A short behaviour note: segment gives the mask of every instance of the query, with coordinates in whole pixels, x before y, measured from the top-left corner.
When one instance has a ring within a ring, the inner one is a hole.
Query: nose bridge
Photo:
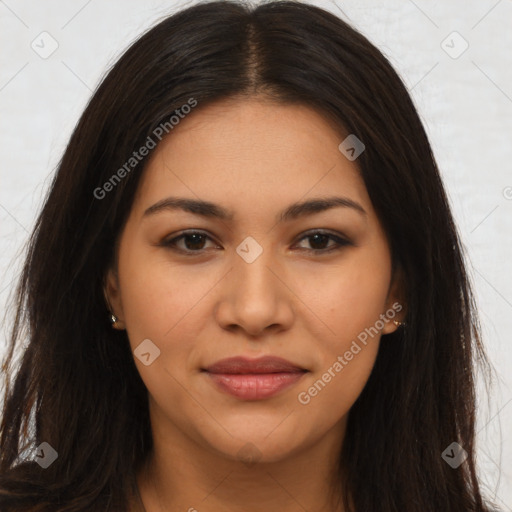
[[[257,334],[269,326],[278,324],[282,327],[289,324],[292,318],[290,304],[287,304],[286,293],[280,280],[274,275],[277,271],[275,257],[268,243],[264,245],[253,237],[248,235],[236,248],[236,254],[234,254],[232,270],[229,274],[229,283],[221,300],[218,321],[226,326],[237,325],[251,334]]]
[[[251,294],[253,301],[262,298],[261,295],[268,295],[265,300],[271,300],[271,295],[276,292],[274,289],[277,284],[275,277],[269,268],[275,267],[275,255],[263,236],[258,237],[260,241],[251,236],[247,236],[236,248],[236,256],[234,259],[234,273],[235,279],[239,280],[237,287],[243,292],[244,287]],[[268,242],[268,236],[266,240]]]

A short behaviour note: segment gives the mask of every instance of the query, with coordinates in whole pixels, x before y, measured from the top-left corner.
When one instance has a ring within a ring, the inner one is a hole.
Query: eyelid
[[[335,245],[327,249],[299,249],[306,252],[320,255],[329,253],[340,249],[346,246],[354,245],[350,238],[343,234],[338,232],[333,232],[329,230],[319,228],[315,228],[302,233],[294,244],[295,245],[305,239],[313,236],[317,234],[323,236],[327,236],[336,243]]]
[[[212,236],[208,233],[198,229],[192,229],[188,230],[185,230],[172,235],[171,237],[166,237],[157,245],[172,249],[183,254],[194,254],[192,253],[200,254],[204,253],[204,249],[195,251],[190,250],[186,250],[174,247],[177,242],[187,236],[190,236],[195,234],[204,236],[206,238],[215,242],[216,243]]]
[[[301,248],[298,250],[305,252],[319,255],[329,253],[340,249],[346,246],[353,246],[354,244],[349,237],[341,233],[319,228],[314,228],[300,234],[293,244],[294,245],[302,241],[315,235],[327,236],[335,242],[334,246],[326,249],[313,249]],[[170,249],[185,255],[203,255],[206,249],[192,250],[181,249],[176,247],[177,242],[187,236],[190,236],[195,234],[200,235],[216,243],[213,237],[207,232],[197,229],[190,229],[182,231],[177,234],[172,235],[172,238],[166,237],[159,245]]]

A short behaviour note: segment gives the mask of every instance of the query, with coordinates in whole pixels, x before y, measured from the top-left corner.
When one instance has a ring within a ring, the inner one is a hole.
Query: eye
[[[204,243],[207,238],[211,240],[209,236],[204,233],[196,231],[191,231],[189,232],[185,232],[176,237],[169,240],[164,240],[160,245],[186,253],[201,253],[204,247]],[[185,247],[181,247],[177,244],[181,241],[185,242],[184,243]]]
[[[308,239],[312,248],[303,248],[303,250],[314,253],[327,253],[336,250],[338,250],[345,246],[353,244],[346,239],[328,232],[316,230],[308,233],[299,240],[300,241]],[[334,244],[325,248],[325,244],[330,240],[334,241]]]
[[[178,236],[168,240],[164,240],[160,245],[189,255],[200,254],[205,251],[205,242],[212,239],[205,233],[197,231],[191,231],[182,233]],[[341,249],[342,247],[353,244],[346,239],[329,232],[319,230],[308,233],[298,240],[301,242],[307,239],[312,248],[301,248],[301,250],[313,253],[326,253]],[[334,242],[330,246],[326,245],[330,241]],[[184,243],[180,246],[180,242]]]

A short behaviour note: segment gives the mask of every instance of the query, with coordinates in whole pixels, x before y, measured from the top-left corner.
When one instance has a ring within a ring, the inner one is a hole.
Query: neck
[[[161,512],[171,510],[194,512],[211,512],[222,510],[233,512],[258,512],[264,509],[292,512],[307,510],[311,512],[344,512],[341,496],[341,476],[337,471],[338,458],[341,448],[340,426],[338,424],[333,430],[312,446],[284,459],[268,462],[234,460],[224,455],[207,450],[194,443],[170,443],[157,435],[154,439],[154,448],[137,477],[143,505],[141,512]]]

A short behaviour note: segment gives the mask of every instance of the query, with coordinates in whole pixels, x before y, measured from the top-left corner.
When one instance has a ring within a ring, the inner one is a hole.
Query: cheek
[[[375,324],[383,312],[382,305],[385,299],[386,288],[376,289],[372,280],[371,285],[363,280],[361,275],[354,274],[330,289],[331,302],[326,302],[325,314],[326,322],[330,328],[327,334],[316,341],[317,364],[297,393],[298,407],[318,421],[320,417],[325,428],[332,427],[347,414],[363,390],[370,376],[378,353],[380,342],[380,330],[375,330]]]
[[[361,251],[352,258],[345,261],[320,281],[321,293],[316,293],[315,311],[329,329],[323,329],[324,336],[317,338],[318,364],[309,378],[301,388],[297,398],[302,407],[308,406],[307,410],[329,417],[333,423],[341,416],[347,413],[362,391],[372,371],[378,352],[382,326],[381,315],[386,311],[385,307],[390,281],[390,261],[384,251],[380,253],[381,257],[376,257],[374,252],[365,253]]]
[[[192,365],[197,361],[198,341],[203,338],[212,314],[208,307],[208,298],[222,274],[206,266],[202,270],[198,269],[184,271],[183,265],[173,265],[163,250],[154,248],[156,251],[140,250],[141,243],[125,247],[124,257],[119,260],[119,273],[124,315],[127,333],[138,371],[147,388],[154,397],[165,397],[162,402],[179,403],[187,397],[179,383],[186,383],[197,368]],[[147,367],[137,356],[137,348],[148,338],[159,350],[158,357]]]
[[[310,308],[325,327],[323,339],[330,354],[345,350],[345,346],[368,328],[374,326],[382,313],[386,311],[386,303],[390,282],[390,261],[386,256],[386,252],[381,252],[381,257],[376,257],[377,251],[358,251],[349,256],[338,265],[330,267],[328,271],[322,270],[317,270],[315,275],[310,274],[305,278],[301,278],[299,292],[305,303]]]
[[[125,247],[124,258],[119,261],[120,284],[122,292],[123,311],[126,321],[127,331],[131,341],[153,337],[161,342],[168,338],[181,329],[185,319],[202,298],[211,288],[215,280],[213,275],[204,279],[198,277],[199,272],[183,272],[182,267],[173,265],[160,248],[155,248],[150,251],[146,248],[141,249],[142,244]]]
[[[127,334],[138,371],[149,392],[151,400],[158,402],[160,408],[172,416],[171,404],[179,410],[187,405],[188,394],[183,392],[183,385],[187,385],[190,370],[189,362],[204,326],[198,322],[198,312],[201,312],[201,300],[211,289],[215,279],[199,279],[196,274],[181,272],[161,256],[149,255],[140,251],[134,246],[132,251],[127,247],[124,259],[119,261],[119,272]],[[149,339],[156,348],[149,344],[149,352],[155,351],[156,357],[151,354],[150,364],[146,365],[137,355],[143,341]]]

